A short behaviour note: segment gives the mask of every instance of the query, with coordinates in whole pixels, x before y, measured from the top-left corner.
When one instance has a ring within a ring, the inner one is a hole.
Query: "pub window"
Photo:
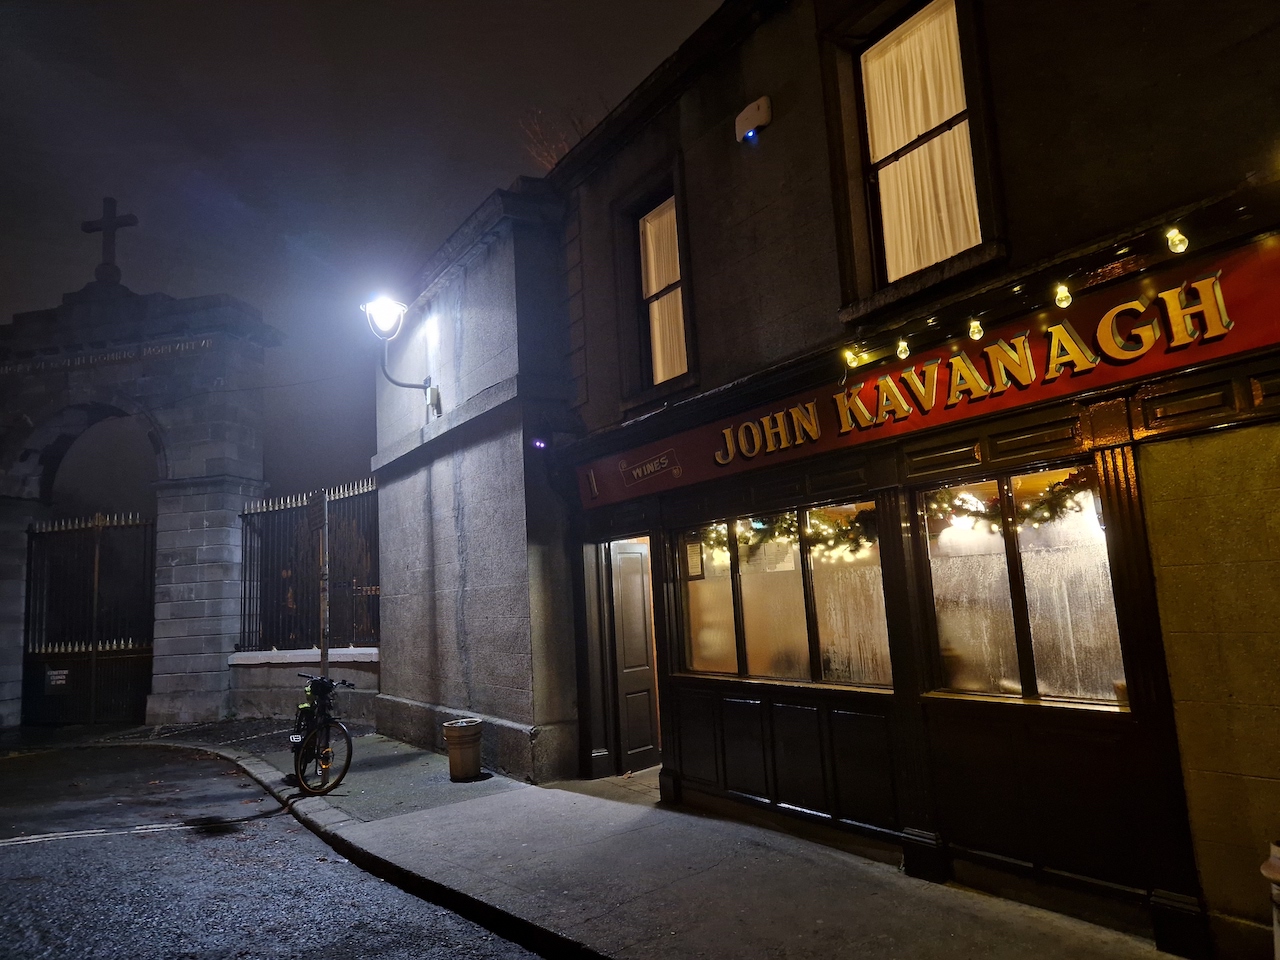
[[[687,531],[679,540],[685,607],[685,668],[693,672],[736,674],[755,678],[808,681],[871,687],[891,687],[888,639],[874,501],[740,518]]]
[[[955,0],[935,0],[862,53],[861,71],[871,191],[877,210],[886,281],[891,282],[978,245],[982,240],[976,193],[974,167],[956,13]]]
[[[946,689],[962,692],[1079,701],[1126,702],[1127,694],[1097,480],[1092,468],[1082,465],[948,487],[928,492],[923,499],[938,642]]]
[[[670,197],[639,218],[640,260],[644,323],[648,345],[650,383],[654,386],[688,373],[684,308],[675,199]]]

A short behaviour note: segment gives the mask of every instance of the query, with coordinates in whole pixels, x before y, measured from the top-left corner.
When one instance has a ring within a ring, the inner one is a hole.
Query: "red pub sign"
[[[1249,353],[1280,342],[1280,237],[1268,237],[1220,258],[1191,259],[1075,299],[1066,309],[1050,308],[989,331],[978,341],[960,338],[906,360],[851,370],[844,387],[818,388],[618,454],[603,457],[578,468],[579,491],[584,507],[595,507],[839,449],[1140,380]]]

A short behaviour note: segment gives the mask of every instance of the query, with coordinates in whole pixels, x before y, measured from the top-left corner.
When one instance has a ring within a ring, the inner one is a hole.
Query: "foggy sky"
[[[224,292],[250,303],[287,336],[284,346],[268,352],[264,465],[274,494],[304,491],[365,476],[374,450],[373,391],[378,349],[357,306],[411,274],[492,190],[538,170],[522,145],[520,120],[536,108],[551,113],[616,104],[710,15],[720,0],[425,0],[421,2],[292,0],[282,2],[3,0],[0,14],[0,323],[16,312],[50,307],[91,279],[101,237],[80,232],[80,222],[100,216],[102,196],[111,195],[141,223],[117,234],[122,283],[139,293],[162,292],[179,298]]]

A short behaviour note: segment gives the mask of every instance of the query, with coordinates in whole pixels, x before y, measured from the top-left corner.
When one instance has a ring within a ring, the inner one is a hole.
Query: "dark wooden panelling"
[[[943,828],[949,842],[970,851],[1006,858],[1049,871],[1135,888],[1149,887],[1152,877],[1143,852],[1147,832],[1142,821],[1152,812],[1142,798],[1153,788],[1145,779],[1132,715],[1062,707],[930,698],[927,708]]]
[[[790,476],[774,476],[756,483],[753,487],[753,504],[756,509],[766,509],[792,505],[804,499],[806,491],[805,475],[793,472]]]
[[[715,733],[715,701],[710,697],[687,693],[681,693],[678,703],[678,714],[681,773],[683,777],[699,780],[709,784],[717,784]]]
[[[861,465],[830,470],[812,470],[809,475],[809,487],[813,497],[822,498],[837,494],[864,494],[867,488],[866,469]]]
[[[970,705],[941,700],[926,703],[926,715],[934,764],[934,780],[942,832],[949,842],[968,848],[1030,863],[1035,849],[1032,825],[1038,814],[1032,804],[1033,797],[1026,785],[1023,768],[1028,750],[1019,711],[1031,708],[1010,704],[993,704],[1003,712],[994,716],[979,705],[971,712],[963,708]]]
[[[1080,417],[1074,415],[1067,418],[1022,427],[992,434],[989,441],[990,461],[1000,461],[1032,455],[1039,457],[1049,457],[1067,455],[1081,449],[1082,430]]]
[[[627,726],[627,743],[629,753],[636,753],[654,747],[653,741],[652,706],[650,690],[639,690],[626,695],[623,704],[624,721]]]
[[[1184,424],[1198,424],[1232,418],[1236,412],[1234,387],[1229,376],[1181,389],[1171,390],[1168,385],[1146,388],[1138,392],[1135,405],[1140,421],[1135,427],[1135,434],[1175,429]]]
[[[815,811],[829,813],[832,809],[825,781],[819,713],[817,707],[776,704],[772,707],[773,730],[773,756],[776,784],[776,797],[779,802]]]
[[[1265,409],[1280,406],[1280,370],[1272,370],[1260,373],[1249,378],[1249,390],[1251,402],[1255,409]]]
[[[729,790],[761,798],[767,797],[768,789],[764,758],[765,733],[763,728],[764,714],[761,700],[724,699],[722,706],[723,723],[725,787]]]
[[[1136,781],[1138,770],[1132,762],[1134,743],[1125,735],[1128,724],[1118,718],[1109,730],[1094,731],[1064,728],[1063,724],[1037,724],[1031,729],[1024,769],[1036,789],[1036,861],[1047,868],[1133,887],[1147,887],[1149,879],[1140,851],[1142,804],[1138,801],[1145,786]]]
[[[898,824],[894,791],[889,724],[886,717],[835,710],[831,714],[831,737],[836,784],[836,816],[842,819],[895,829]]]
[[[904,460],[908,477],[915,479],[975,466],[982,463],[981,444],[977,435],[967,435],[940,444],[936,441],[927,446],[912,446],[904,449]]]

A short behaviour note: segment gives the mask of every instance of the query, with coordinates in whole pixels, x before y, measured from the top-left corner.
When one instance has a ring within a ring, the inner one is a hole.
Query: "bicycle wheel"
[[[342,781],[350,765],[352,753],[352,742],[349,732],[340,721],[330,719],[313,729],[304,739],[295,756],[295,771],[300,789],[305,793],[316,795],[325,794],[332,790]]]

